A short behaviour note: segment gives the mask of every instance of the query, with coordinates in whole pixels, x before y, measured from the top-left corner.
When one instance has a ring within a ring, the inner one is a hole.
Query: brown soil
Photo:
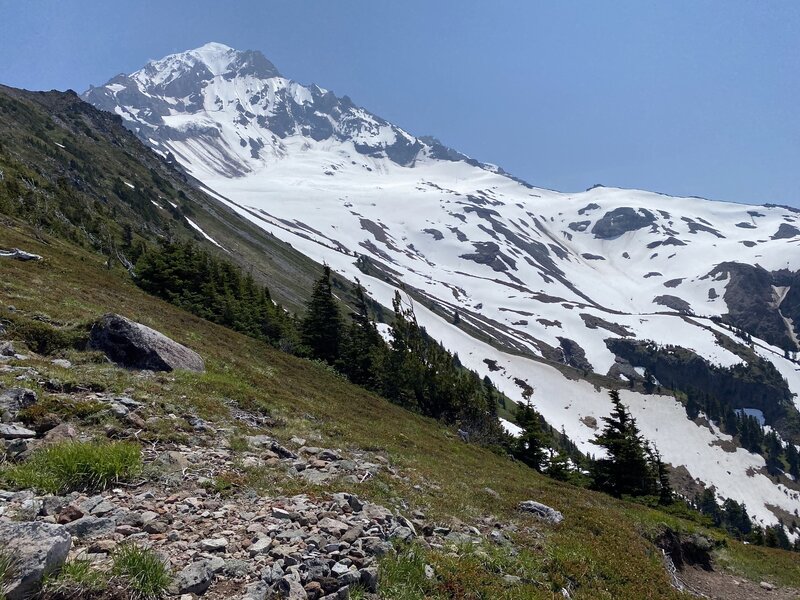
[[[800,600],[800,590],[796,588],[781,587],[776,585],[772,591],[764,589],[757,583],[719,571],[707,571],[700,568],[688,567],[678,572],[678,577],[687,587],[687,591],[691,591],[696,595],[714,600]]]

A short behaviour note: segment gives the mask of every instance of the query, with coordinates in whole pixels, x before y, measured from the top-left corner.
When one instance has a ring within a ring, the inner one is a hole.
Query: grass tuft
[[[142,471],[142,464],[139,446],[129,442],[79,442],[71,441],[50,446],[37,451],[26,461],[20,464],[8,466],[0,470],[0,481],[5,481],[15,488],[32,488],[45,493],[62,494],[74,491],[95,491],[105,489],[118,482],[129,481]]]
[[[117,549],[113,555],[112,575],[120,578],[125,581],[131,596],[137,600],[156,600],[164,596],[171,581],[171,574],[163,561],[152,549],[130,544],[124,544]]]
[[[55,576],[49,576],[45,578],[40,596],[44,600],[56,600],[97,598],[102,596],[109,586],[109,581],[106,573],[95,568],[89,560],[72,560],[63,565],[60,572]]]
[[[6,587],[8,583],[14,575],[15,571],[15,560],[11,553],[0,550],[0,600],[6,600]]]

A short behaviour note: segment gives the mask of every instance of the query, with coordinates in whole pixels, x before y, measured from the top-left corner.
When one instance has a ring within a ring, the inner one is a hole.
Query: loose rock
[[[560,523],[564,518],[562,513],[546,505],[532,500],[524,501],[519,504],[519,509],[525,512],[529,512],[549,523],[554,525]]]

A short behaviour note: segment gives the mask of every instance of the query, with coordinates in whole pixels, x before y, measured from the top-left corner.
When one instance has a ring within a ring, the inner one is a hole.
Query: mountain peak
[[[189,51],[190,52],[219,52],[217,53],[236,51],[235,49],[225,44],[211,41],[199,47]]]

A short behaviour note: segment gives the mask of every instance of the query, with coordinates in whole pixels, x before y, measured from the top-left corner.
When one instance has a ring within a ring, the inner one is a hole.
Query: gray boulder
[[[10,388],[5,390],[0,390],[0,418],[4,421],[8,422],[14,419],[20,410],[27,408],[33,405],[37,402],[37,396],[34,391],[26,388]]]
[[[88,515],[71,522],[66,526],[69,532],[79,538],[89,538],[114,531],[116,524],[112,518]]]
[[[171,586],[171,591],[175,594],[193,594],[202,595],[210,586],[214,578],[214,572],[208,560],[202,560],[190,564],[183,569],[174,580]]]
[[[201,372],[205,370],[203,359],[195,352],[155,330],[116,314],[106,314],[92,327],[89,344],[91,348],[102,351],[113,361],[125,367],[161,371],[169,371],[180,369]]]
[[[560,523],[564,518],[561,512],[539,502],[528,500],[529,501],[524,501],[519,504],[519,509],[525,512],[529,512],[549,523],[554,525]]]
[[[7,582],[5,591],[7,600],[19,600],[30,597],[37,590],[46,574],[59,570],[65,561],[71,546],[71,536],[63,526],[38,522],[0,522],[0,540],[3,540],[3,549],[11,554],[15,559],[11,579]]]
[[[9,439],[25,439],[34,438],[36,435],[35,431],[26,428],[20,424],[15,423],[5,424],[0,422],[0,438]]]

